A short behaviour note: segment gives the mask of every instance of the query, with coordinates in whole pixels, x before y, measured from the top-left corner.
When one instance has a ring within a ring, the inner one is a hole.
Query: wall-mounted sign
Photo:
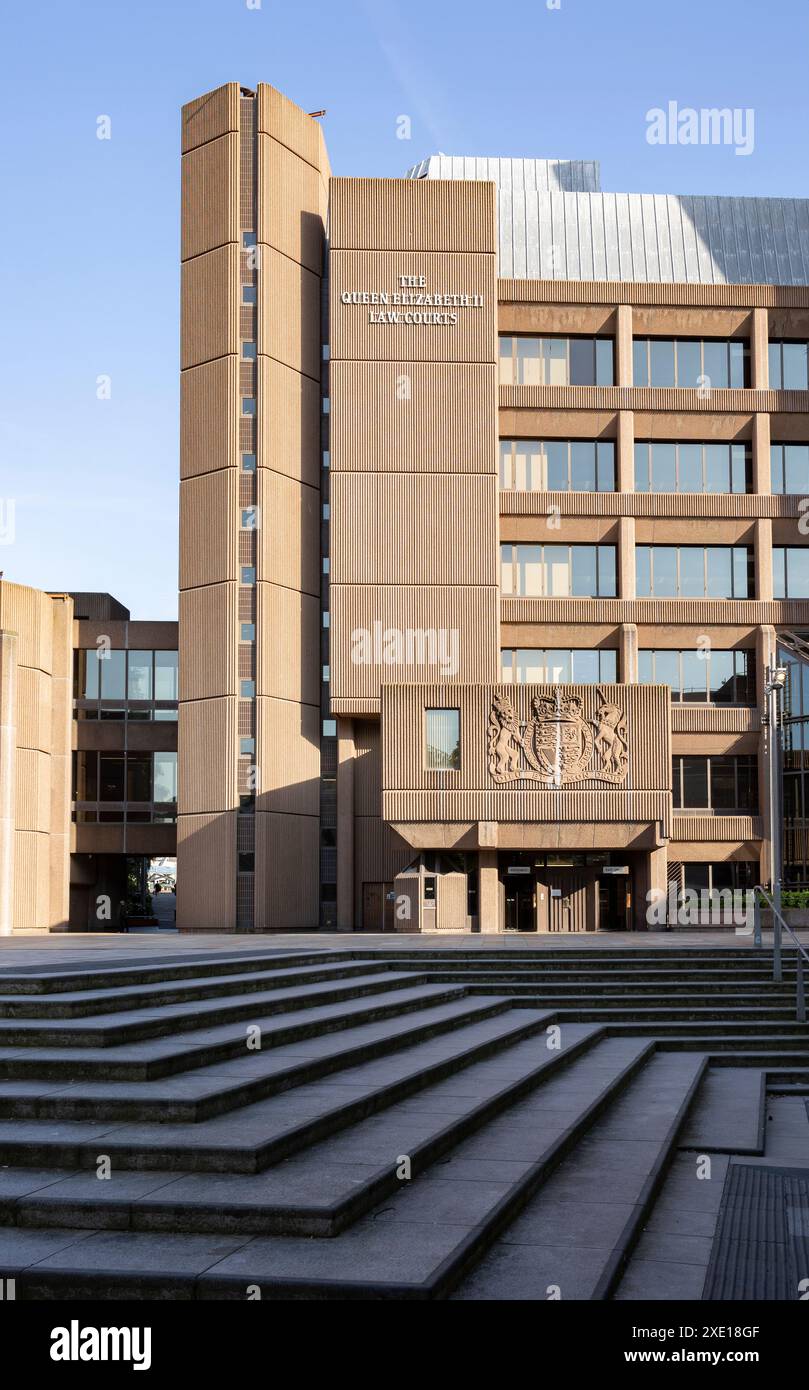
[[[426,275],[399,275],[396,282],[398,288],[389,290],[340,290],[340,301],[343,306],[367,307],[367,323],[377,325],[454,326],[458,323],[460,311],[484,308],[485,296],[476,294],[433,292],[428,290]]]
[[[509,866],[507,870],[509,875],[529,875],[532,869],[528,866]]]
[[[622,875],[624,876],[629,874],[629,866],[603,866],[602,871],[603,874],[614,875]]]

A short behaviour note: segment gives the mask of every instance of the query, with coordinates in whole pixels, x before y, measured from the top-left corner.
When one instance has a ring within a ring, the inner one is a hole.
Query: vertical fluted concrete
[[[0,636],[0,935],[11,935],[13,927],[15,816],[16,708],[17,635],[9,631],[1,631]]]

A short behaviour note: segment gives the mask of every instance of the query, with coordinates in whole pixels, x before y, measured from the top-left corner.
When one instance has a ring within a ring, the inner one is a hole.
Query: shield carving
[[[522,743],[526,758],[532,768],[555,785],[560,785],[586,777],[593,751],[594,737],[592,729],[583,716],[581,699],[573,696],[563,698],[557,693],[556,698],[534,697],[531,704],[533,718],[526,724],[522,737]]]

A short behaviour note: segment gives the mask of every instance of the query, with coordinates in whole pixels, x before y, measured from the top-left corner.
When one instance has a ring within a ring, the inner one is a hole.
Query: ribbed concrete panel
[[[177,827],[178,855],[182,857],[183,871],[177,879],[177,922],[182,931],[226,931],[235,929],[236,837],[236,812],[231,811],[214,815],[180,815]]]
[[[258,501],[260,512],[260,524],[258,536],[259,578],[263,581],[284,586],[318,597],[320,593],[320,491],[267,468],[259,468],[258,473]]]
[[[259,83],[257,89],[257,128],[259,133],[269,135],[315,169],[328,177],[329,168],[322,128],[319,123],[281,93],[268,84]]]
[[[320,376],[320,277],[266,244],[260,244],[262,285],[258,313],[258,350],[319,382]]]
[[[318,381],[273,358],[261,355],[258,360],[258,461],[260,465],[319,489],[321,464],[320,437],[321,390]]]
[[[261,636],[258,645],[257,691],[259,696],[268,696],[315,705],[319,704],[321,668],[320,653],[320,602],[315,596],[302,594],[290,588],[258,582],[258,623]]]
[[[237,467],[239,450],[239,417],[238,390],[239,358],[235,355],[227,355],[182,373],[180,387],[180,467],[182,479],[228,467]]]
[[[17,662],[19,666],[35,668],[50,674],[52,670],[52,600],[47,594],[35,589],[2,581],[0,585],[0,628],[17,633]]]
[[[395,825],[432,823],[499,822],[503,847],[515,848],[514,835],[503,831],[503,825],[523,825],[527,833],[538,825],[552,828],[558,823],[576,826],[581,831],[575,843],[584,848],[588,842],[588,825],[610,825],[615,841],[625,846],[628,842],[620,836],[625,827],[633,826],[643,830],[659,821],[664,836],[668,834],[671,821],[670,799],[667,793],[644,791],[618,792],[577,791],[567,788],[558,791],[538,791],[525,788],[520,790],[474,791],[383,791],[382,819]],[[532,841],[526,833],[526,845]]]
[[[501,791],[489,770],[489,720],[495,694],[508,699],[519,722],[524,725],[534,718],[533,700],[554,697],[560,688],[549,685],[470,685],[451,690],[446,684],[383,687],[382,702],[383,791],[429,791],[453,796],[467,790]],[[625,780],[613,788],[605,779],[585,778],[547,793],[563,803],[570,794],[592,791],[595,797],[626,797],[630,791],[668,791],[672,782],[669,735],[669,688],[658,685],[613,685],[562,686],[562,695],[575,697],[581,702],[581,714],[591,732],[598,726],[597,711],[604,702],[614,704],[625,716],[628,748],[628,766]],[[431,771],[426,768],[425,709],[451,707],[460,709],[460,769]],[[540,793],[536,782],[524,777],[515,781],[518,805],[523,791]],[[483,815],[468,813],[462,818],[485,819]],[[415,812],[409,819],[430,819]]]
[[[179,597],[179,616],[183,631],[183,658],[180,668],[180,700],[191,701],[226,695],[237,696],[237,666],[238,620],[237,616],[238,584],[231,582],[211,585],[181,591]]]
[[[724,414],[743,414],[753,412],[809,413],[809,392],[792,390],[783,391],[742,389],[715,389],[703,398],[694,390],[682,388],[559,386],[518,386],[508,385],[499,387],[499,405],[501,409],[532,410],[581,409],[608,411],[627,410],[650,412],[689,412],[696,416],[710,416],[717,412]]]
[[[180,585],[182,589],[237,579],[238,515],[237,472],[230,468],[214,473],[206,473],[183,481],[180,500]]]
[[[17,686],[17,698],[16,702],[17,718],[16,736],[18,748],[49,751],[51,740],[51,678],[39,669],[18,665],[16,674]]]
[[[381,804],[382,785],[381,768],[381,733],[379,720],[358,720],[354,724],[355,759],[354,764],[354,810],[358,817],[378,816]]]
[[[686,813],[674,812],[672,819],[672,840],[711,842],[716,841],[739,841],[760,840],[762,836],[762,822],[759,816],[690,815]]]
[[[18,833],[22,831],[36,832],[47,837],[50,831],[50,783],[51,761],[49,752],[18,746],[16,756],[16,803],[15,822]]]
[[[761,727],[760,712],[756,709],[745,707],[729,707],[725,708],[716,706],[671,704],[671,721],[672,733],[745,733],[758,731]]]
[[[790,600],[767,602],[737,600],[657,599],[623,600],[601,599],[508,598],[501,601],[501,618],[504,623],[560,624],[581,623],[626,623],[649,624],[657,626],[706,624],[715,626],[734,625],[747,628],[762,624],[786,626],[809,624],[809,600]]]
[[[181,363],[183,368],[193,367],[230,353],[238,353],[239,301],[239,248],[234,242],[183,263],[181,277]]]
[[[236,773],[238,701],[234,698],[211,698],[179,704],[179,770],[178,809],[183,816],[207,813],[218,814],[232,809],[237,805]]]
[[[331,700],[343,700],[340,712],[351,713],[354,702],[378,698],[381,683],[405,684],[445,673],[447,683],[495,681],[499,662],[498,593],[495,587],[334,585],[331,592],[332,628],[341,635],[331,657]],[[389,649],[394,659],[385,656],[385,630],[401,635],[403,660],[398,661],[395,647]],[[419,634],[430,633],[424,644]],[[418,659],[422,651],[430,660]],[[359,704],[357,712],[369,709]]]
[[[259,132],[258,141],[258,166],[259,188],[258,213],[258,241],[274,248],[320,277],[323,269],[324,228],[320,211],[322,183],[318,170],[302,160],[277,140]]]
[[[183,261],[238,240],[238,203],[239,141],[237,133],[229,133],[188,153],[182,160],[182,195],[181,252]]]
[[[257,734],[262,753],[260,772],[261,778],[257,809],[262,811],[319,817],[320,737],[320,709],[316,706],[275,699],[259,698],[257,702]]]
[[[53,675],[48,703],[50,714],[49,834],[49,890],[48,923],[52,930],[67,927],[69,920],[70,843],[72,808],[72,758],[71,754],[73,713],[73,601],[67,596],[52,598],[52,631]]]
[[[407,867],[416,856],[416,851],[379,817],[358,814],[355,823],[355,900],[356,906],[355,917],[357,927],[361,927],[362,883],[392,883],[397,874]]]
[[[182,109],[182,149],[184,153],[230,132],[239,131],[239,84],[228,83],[184,105]]]
[[[489,364],[409,363],[401,360],[375,363],[333,360],[330,370],[332,396],[341,406],[331,414],[332,474],[341,471],[386,471],[394,465],[397,472],[497,473],[496,367]],[[395,461],[391,459],[391,437],[396,439]],[[452,419],[452,429],[447,429],[446,420]]]
[[[499,577],[497,510],[497,479],[493,476],[338,472],[331,479],[331,500],[336,513],[352,521],[335,531],[332,541],[332,571],[341,584],[367,584],[498,585]],[[455,513],[457,524],[449,544],[445,519]]]
[[[417,270],[426,280],[425,290],[402,290],[398,281],[404,272],[401,252],[357,251],[332,251],[330,255],[330,332],[333,357],[375,361],[404,359],[414,362],[492,362],[496,321],[496,282],[493,256],[479,255],[472,256],[456,252],[419,252]],[[480,302],[466,307],[436,308],[432,303],[396,305],[392,299],[393,294],[411,294],[425,298],[439,294],[477,296]],[[342,295],[384,293],[391,297],[389,304],[344,302]],[[372,322],[370,314],[378,316],[381,310],[402,316],[394,322]],[[446,314],[457,314],[456,323],[447,324]],[[409,314],[426,316],[421,322],[406,318]],[[440,324],[431,320],[437,313],[446,316]],[[418,183],[403,186],[418,189]]]
[[[49,874],[50,854],[48,833],[18,829],[15,835],[14,854],[14,881],[12,915],[15,931],[42,930],[50,926]]]
[[[319,921],[319,885],[317,873],[311,867],[317,864],[319,851],[319,821],[315,816],[285,815],[257,812],[256,817],[255,929],[259,931],[316,929]]]
[[[575,493],[499,491],[500,516],[536,516],[547,518],[552,508],[564,516],[608,517],[623,516],[694,519],[774,517],[794,518],[800,515],[800,497],[784,495],[685,493]]]
[[[331,250],[361,250],[411,252],[453,251],[473,253],[493,253],[496,245],[494,190],[490,183],[421,182],[414,185],[397,179],[332,178],[330,185],[331,229]]]

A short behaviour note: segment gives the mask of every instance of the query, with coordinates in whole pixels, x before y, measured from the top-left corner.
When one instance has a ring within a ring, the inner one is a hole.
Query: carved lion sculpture
[[[504,780],[519,775],[520,751],[520,729],[515,713],[509,701],[503,696],[495,695],[489,716],[488,733],[489,771],[496,780]]]
[[[626,768],[628,744],[625,713],[614,703],[605,702],[598,707],[593,723],[595,731],[595,747],[601,757],[605,772],[616,775],[622,774]]]

